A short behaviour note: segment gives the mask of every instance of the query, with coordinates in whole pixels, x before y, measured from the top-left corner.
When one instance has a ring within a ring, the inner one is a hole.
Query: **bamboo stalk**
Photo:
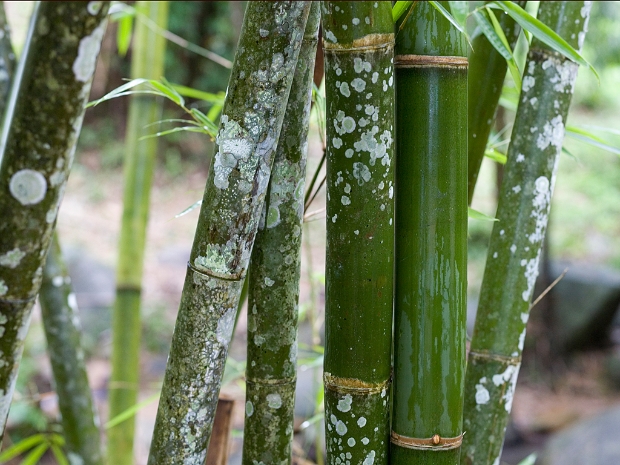
[[[33,303],[41,284],[43,269],[57,214],[71,164],[95,65],[105,27],[105,19],[109,3],[42,2],[35,8],[23,54],[8,105],[6,123],[3,128],[0,173],[0,284],[0,361],[0,430],[3,434],[13,392],[24,340],[28,327]]]
[[[507,70],[507,64],[505,58],[500,55],[489,41],[485,35],[481,33],[473,42],[472,49],[469,59],[468,82],[468,203],[471,204],[478,176],[486,148],[494,117],[498,104]],[[519,36],[520,27],[508,14],[504,13],[498,19],[510,46],[513,50]],[[518,5],[524,8],[527,1],[518,1]]]
[[[389,445],[389,403],[392,337],[394,213],[393,199],[394,181],[394,79],[393,70],[394,30],[390,2],[334,2],[323,3],[327,140],[327,215],[325,349],[324,374],[327,463],[364,463],[387,464]]]
[[[243,451],[243,463],[249,465],[260,463],[291,464],[291,459],[296,378],[297,327],[301,254],[301,230],[303,222],[306,159],[312,87],[320,18],[320,3],[315,1],[311,8],[297,64],[272,171],[262,219],[259,225],[252,256],[249,275],[248,328],[246,381],[246,408]]]
[[[462,438],[462,402],[465,361],[465,327],[467,259],[467,70],[466,47],[463,37],[430,3],[418,2],[397,36],[395,61],[397,82],[396,119],[397,123],[396,232],[394,380],[391,463],[458,464],[460,443]]]
[[[464,426],[468,433],[465,437],[461,460],[464,465],[498,464],[518,374],[532,295],[538,271],[539,258],[545,234],[557,167],[564,134],[564,127],[578,68],[577,64],[559,55],[536,39],[532,43],[528,56],[525,73],[496,215],[499,220],[493,228],[481,291],[477,318],[469,356],[466,381]],[[551,27],[574,47],[581,47],[585,36],[591,2],[542,2],[538,14],[540,20]]]
[[[69,458],[74,462],[86,465],[99,465],[103,464],[98,421],[88,381],[81,340],[81,330],[75,296],[63,257],[57,235],[54,234],[43,272],[43,278],[39,298],[41,306],[43,321],[58,399],[62,425]]]
[[[139,139],[148,132],[147,126],[161,118],[162,101],[149,95],[133,95],[130,102],[125,145],[123,210],[119,243],[116,290],[116,296],[112,321],[112,367],[109,396],[110,418],[117,416],[137,403],[139,386],[141,321],[140,316],[141,294],[146,232],[148,221],[150,194],[159,138]],[[134,36],[131,69],[131,78],[159,79],[163,76],[166,40],[146,25],[145,21],[137,21]],[[133,461],[133,452],[135,416],[109,429],[108,433],[107,460],[110,465],[131,465]],[[165,29],[168,21],[169,1],[150,2],[142,1],[136,3],[135,8],[158,26]]]
[[[154,465],[185,463],[202,465],[205,459],[227,353],[242,285],[247,268],[266,194],[273,159],[279,136],[293,76],[310,7],[310,2],[249,2],[247,8],[217,139],[218,148],[209,174],[174,333],[148,463]]]
[[[16,60],[11,41],[10,29],[6,19],[6,15],[3,1],[0,1],[0,31],[2,34],[0,37],[0,120],[2,120],[8,99],[9,93],[13,80],[14,73],[16,66]]]

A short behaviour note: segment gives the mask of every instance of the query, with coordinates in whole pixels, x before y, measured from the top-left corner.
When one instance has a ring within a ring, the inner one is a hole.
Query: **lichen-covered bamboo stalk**
[[[147,127],[161,118],[162,101],[150,95],[131,95],[125,143],[123,210],[119,243],[117,271],[116,296],[112,321],[112,371],[110,381],[110,394],[109,415],[111,419],[137,404],[139,385],[139,356],[141,325],[140,313],[142,280],[146,233],[149,209],[150,194],[158,144],[158,138],[139,139],[153,129]],[[166,39],[154,31],[141,20],[137,20],[132,50],[131,79],[143,78],[159,80],[163,76]],[[107,460],[110,465],[131,465],[133,461],[133,449],[135,417],[131,418],[111,428],[108,433]],[[149,2],[136,2],[135,9],[161,28],[167,28],[169,1]]]
[[[304,193],[308,130],[314,67],[320,18],[320,3],[313,1],[295,72],[272,171],[263,216],[259,226],[252,255],[249,277],[248,328],[246,380],[246,401],[243,452],[243,463],[249,465],[260,463],[288,464],[291,460],[291,445],[293,430],[296,376],[297,330],[302,227],[304,207]]]
[[[389,428],[393,292],[394,192],[394,78],[393,70],[394,30],[390,2],[334,2],[323,2],[323,39],[325,58],[325,71],[327,138],[327,214],[325,350],[324,375],[327,464],[364,463],[387,464],[389,447]]]
[[[11,41],[10,28],[7,21],[4,6],[4,2],[0,2],[0,89],[0,121],[2,120],[4,113],[14,75],[16,64],[16,60]]]
[[[507,66],[505,58],[494,48],[485,35],[481,33],[473,42],[469,59],[468,82],[468,204],[472,202],[475,187],[487,144],[506,74]],[[521,30],[518,25],[507,13],[501,13],[499,22],[510,45],[513,50]],[[525,7],[526,1],[517,2],[521,7]]]
[[[391,439],[391,463],[398,465],[412,463],[458,465],[462,435],[462,410],[465,363],[465,325],[467,265],[467,54],[464,38],[444,17],[427,2],[417,2],[411,14],[397,36],[395,58],[397,84],[396,120],[397,124],[395,305],[393,415]]]
[[[521,93],[500,194],[497,216],[499,220],[494,226],[490,242],[466,376],[464,427],[466,431],[461,460],[462,465],[490,465],[499,463],[505,430],[509,417],[520,364],[531,300],[538,272],[541,249],[543,244],[567,115],[578,69],[577,64],[561,56],[535,38],[529,51]],[[581,48],[586,32],[591,2],[542,2],[538,14],[540,20],[551,27],[575,48]]]
[[[102,465],[102,459],[99,428],[88,380],[81,340],[81,330],[75,295],[72,290],[71,281],[62,254],[57,234],[54,234],[43,272],[43,278],[39,298],[41,306],[43,321],[54,378],[55,389],[57,394],[64,436],[69,459],[73,463],[79,463],[85,465]]]
[[[267,190],[274,155],[278,141],[291,85],[310,7],[310,2],[249,2],[245,16],[217,138],[217,147],[206,186],[166,371],[148,463],[152,465],[183,464],[203,465],[213,422],[221,381],[243,281],[248,265]]]
[[[40,287],[45,259],[49,247],[57,213],[71,165],[100,45],[105,29],[105,19],[110,2],[41,2],[35,9],[8,106],[6,122],[2,133],[0,175],[0,286],[0,429],[3,433],[13,391],[24,340],[29,324],[32,306]]]

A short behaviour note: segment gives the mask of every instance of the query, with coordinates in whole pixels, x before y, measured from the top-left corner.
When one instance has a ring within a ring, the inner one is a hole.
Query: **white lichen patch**
[[[352,397],[350,394],[346,394],[342,399],[340,399],[337,405],[337,409],[342,412],[347,412],[351,410],[352,401]]]
[[[338,42],[336,37],[332,31],[326,31],[325,38],[333,43],[337,43]]]
[[[80,41],[78,48],[78,54],[72,65],[72,69],[76,79],[79,81],[86,83],[91,79],[94,73],[97,59],[100,49],[102,40],[105,30],[105,21],[98,25],[89,36],[83,37]]]
[[[351,95],[348,83],[344,82],[342,82],[339,88],[340,92],[343,96],[348,97]]]
[[[13,250],[9,251],[2,255],[0,255],[0,266],[4,266],[13,269],[17,267],[26,253],[22,251],[18,248],[14,248]]]
[[[362,444],[364,445],[368,445],[370,441],[367,437],[365,437],[361,439]]]
[[[519,351],[522,351],[524,347],[524,345],[526,334],[526,328],[524,328],[519,337],[518,346]]]
[[[335,423],[336,431],[340,436],[344,436],[347,432],[348,430],[345,424],[345,423],[340,420],[337,420],[336,425]]]
[[[247,159],[254,149],[254,144],[250,138],[247,131],[240,126],[239,123],[229,119],[227,115],[223,115],[221,119],[222,126],[216,139],[219,149],[215,156],[215,160],[213,165],[214,173],[214,183],[217,188],[222,189],[227,189],[229,185],[229,175],[241,160]]]
[[[218,321],[216,333],[216,337],[218,342],[223,346],[227,347],[231,339],[235,321],[236,313],[236,308],[233,307],[228,309],[224,314]]]
[[[275,282],[275,281],[268,277],[265,277],[264,282],[266,286],[271,287]]]
[[[509,365],[505,370],[505,371],[499,374],[493,375],[492,380],[493,384],[498,387],[506,383],[511,380],[514,375],[518,372],[518,366],[513,365]]]
[[[0,279],[0,296],[5,296],[8,291],[8,287],[5,282],[4,280]],[[0,336],[1,338],[1,334]]]
[[[341,197],[341,201],[342,205],[347,206],[351,204],[351,201],[349,197],[344,195]]]
[[[338,149],[342,147],[342,139],[338,138],[339,137],[335,137],[332,139],[332,143],[334,147],[334,148]]]
[[[571,93],[573,92],[578,70],[578,65],[570,60],[566,60],[555,64],[556,75],[548,80],[554,84],[554,90],[557,92],[567,92]]]
[[[528,260],[522,260],[520,264],[526,268],[524,273],[525,279],[526,277],[527,289],[522,292],[522,297],[523,301],[528,302],[530,301],[538,274],[540,251],[535,258]]]
[[[278,206],[270,205],[265,219],[265,223],[267,228],[272,228],[278,225],[281,221],[280,212]]]
[[[37,171],[29,169],[23,169],[13,174],[9,183],[9,190],[13,197],[23,205],[33,205],[37,204],[43,200],[47,191],[47,183],[43,174]]]
[[[510,248],[511,253],[514,254],[516,252],[517,248],[518,247],[514,244],[512,244]]]
[[[281,396],[277,393],[271,393],[273,394],[268,394],[266,397],[267,402],[269,407],[275,409],[279,409],[282,405],[282,401]]]
[[[367,422],[366,418],[362,416],[359,419],[358,417],[357,423],[360,428],[365,426]]]
[[[485,388],[483,384],[476,384],[475,388],[476,388],[475,400],[477,405],[483,405],[488,403],[490,399],[490,395],[488,390]]]
[[[357,181],[360,186],[367,182],[369,182],[371,178],[371,174],[369,168],[364,164],[360,162],[354,162],[353,165],[353,176]]]
[[[364,460],[362,465],[373,465],[375,460],[375,456],[376,454],[374,450],[371,450],[367,455]]]
[[[521,154],[521,153],[517,155],[516,161],[519,163],[523,162],[525,159],[525,158],[524,154]]]
[[[351,87],[355,90],[360,93],[364,91],[366,87],[366,83],[363,79],[359,78],[356,78],[351,81]]]
[[[535,78],[531,76],[525,76],[522,81],[522,91],[525,92],[529,91],[534,85],[535,83]],[[534,65],[533,61],[531,61],[529,65]]]
[[[355,439],[351,437],[347,441],[348,446],[350,447],[354,447],[356,443]]]
[[[519,194],[517,193],[521,192],[521,186],[519,185],[512,187],[512,191],[516,194]]]
[[[553,145],[557,150],[561,149],[565,131],[562,116],[558,115],[545,124],[542,131],[539,133],[536,144],[539,149],[544,150],[550,145]]]

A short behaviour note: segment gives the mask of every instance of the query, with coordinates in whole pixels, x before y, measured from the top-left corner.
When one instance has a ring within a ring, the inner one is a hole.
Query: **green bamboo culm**
[[[267,191],[272,164],[310,8],[310,2],[265,2],[248,2],[216,142],[217,146],[208,178],[169,356],[148,464],[153,465],[192,464],[203,465],[212,428],[223,371],[234,324],[239,299]]]
[[[322,3],[323,39],[325,58],[326,117],[327,125],[326,165],[327,205],[325,344],[324,372],[327,464],[361,463],[388,464],[393,290],[394,198],[394,28],[390,2],[334,2]]]
[[[22,57],[16,73],[15,82],[11,92],[1,139],[0,190],[0,301],[0,357],[0,430],[3,434],[13,392],[24,339],[28,329],[32,306],[41,285],[44,264],[51,239],[57,214],[71,165],[100,45],[104,33],[109,2],[42,2],[35,7]]]
[[[109,417],[113,418],[135,405],[138,398],[140,365],[139,360],[141,325],[140,312],[145,243],[148,220],[151,187],[159,139],[154,137],[139,140],[154,130],[150,126],[161,118],[162,101],[150,95],[131,95],[125,143],[123,212],[122,216],[117,267],[116,297],[113,311],[112,334],[112,371],[110,380]],[[163,76],[166,40],[137,17],[132,50],[131,79],[143,78],[159,80]],[[133,461],[133,452],[135,416],[113,427],[108,431],[107,452],[107,462],[111,465],[131,465]],[[167,28],[169,1],[139,1],[135,6],[137,11],[163,29]]]
[[[262,220],[259,224],[251,260],[249,276],[248,325],[246,383],[246,401],[243,452],[243,463],[249,465],[259,463],[290,464],[293,428],[296,378],[297,328],[301,250],[301,236],[304,208],[304,192],[312,86],[320,17],[320,3],[315,1],[311,7],[290,93],[272,171]]]
[[[543,244],[567,115],[578,69],[577,64],[561,56],[534,38],[529,52],[515,121],[496,215],[499,220],[493,227],[474,332],[469,355],[465,390],[464,427],[466,431],[461,460],[462,465],[491,465],[499,462],[506,426],[508,422],[521,359],[532,295],[538,272],[541,248]],[[581,48],[587,27],[591,2],[541,2],[538,17],[575,48]]]
[[[4,2],[0,2],[0,29],[1,33],[0,42],[0,120],[2,120],[8,99],[9,93],[11,87],[16,66],[16,60],[11,41],[10,29],[6,17]]]
[[[473,42],[469,59],[468,82],[468,205],[472,202],[476,183],[486,148],[487,143],[502,90],[507,68],[506,59],[494,48],[485,35],[481,33]],[[521,29],[517,23],[506,13],[501,13],[499,22],[511,48],[514,49]],[[524,9],[526,1],[515,2]]]
[[[39,298],[42,312],[42,316],[54,378],[55,389],[57,393],[62,424],[68,455],[74,462],[86,465],[99,465],[103,464],[98,423],[87,375],[81,339],[81,329],[75,295],[72,290],[71,281],[62,254],[57,234],[55,233],[47,256]]]
[[[462,411],[465,362],[465,332],[467,260],[467,53],[464,37],[428,2],[417,2],[409,16],[399,23],[395,54],[397,143],[396,174],[396,250],[393,413],[391,440],[391,463],[397,465],[412,463],[458,465],[462,432]]]

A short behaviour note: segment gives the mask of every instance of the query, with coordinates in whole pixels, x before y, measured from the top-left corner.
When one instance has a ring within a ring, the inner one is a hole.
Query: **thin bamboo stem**
[[[39,298],[41,306],[43,321],[58,399],[62,425],[69,457],[75,462],[85,465],[103,465],[98,420],[88,381],[81,339],[81,330],[77,306],[70,279],[62,254],[57,234],[54,234],[43,272],[43,278]]]
[[[240,294],[264,203],[272,165],[310,6],[310,2],[249,2],[247,8],[216,142],[218,146],[208,178],[169,356],[148,464],[154,465],[179,464],[202,464],[205,459],[228,349]]]
[[[297,64],[272,171],[262,219],[259,225],[251,261],[249,276],[248,326],[245,419],[243,453],[243,464],[265,463],[290,464],[293,428],[296,378],[297,330],[302,229],[304,208],[303,199],[305,180],[312,84],[320,18],[320,2],[313,2],[310,12]]]
[[[533,40],[529,53],[500,194],[497,216],[499,220],[494,226],[490,242],[466,376],[464,427],[468,432],[464,439],[461,461],[464,465],[489,465],[499,463],[505,431],[511,409],[521,358],[532,295],[538,272],[541,249],[543,244],[567,115],[578,69],[577,64],[561,56],[537,40]],[[591,2],[541,2],[538,17],[574,47],[581,48],[586,32]]]
[[[3,128],[0,159],[0,317],[0,430],[3,434],[13,392],[24,340],[29,324],[32,306],[40,288],[44,264],[49,247],[57,213],[71,165],[101,41],[104,33],[109,2],[42,2],[35,7],[28,35],[8,105],[6,122]]]
[[[388,464],[389,438],[393,287],[394,202],[394,76],[393,71],[394,29],[390,2],[334,2],[323,2],[326,104],[327,216],[325,339],[324,381],[327,463],[331,465],[345,462]]]
[[[468,82],[468,204],[472,202],[475,187],[486,148],[494,117],[502,91],[507,69],[506,60],[496,50],[484,34],[480,34],[473,42],[472,49],[469,59]],[[504,13],[500,17],[499,22],[510,45],[513,50],[519,36],[520,27],[508,14]],[[519,6],[525,7],[526,1],[518,1]]]
[[[462,410],[465,361],[465,330],[467,263],[467,72],[466,45],[460,33],[427,2],[418,2],[397,36],[395,61],[397,89],[396,117],[397,125],[396,232],[394,380],[391,463],[399,465],[412,463],[458,465],[462,431]]]
[[[158,145],[158,138],[139,139],[148,131],[146,127],[161,118],[162,101],[148,95],[132,95],[130,102],[125,144],[123,212],[120,232],[117,271],[116,296],[112,320],[112,369],[109,395],[110,419],[137,404],[140,371],[139,356],[141,328],[140,310],[145,244],[149,210],[150,194]],[[144,21],[137,21],[134,36],[131,67],[131,78],[159,79],[163,76],[166,39],[146,25]],[[135,416],[109,429],[107,448],[107,462],[111,465],[131,465],[133,461],[133,452]],[[152,2],[142,1],[135,5],[136,10],[160,27],[166,28],[168,20],[169,1]]]
[[[16,60],[11,41],[10,29],[6,17],[4,2],[0,2],[0,31],[2,34],[0,37],[0,121],[2,121],[8,99],[11,86],[13,81],[14,73],[16,66]]]

